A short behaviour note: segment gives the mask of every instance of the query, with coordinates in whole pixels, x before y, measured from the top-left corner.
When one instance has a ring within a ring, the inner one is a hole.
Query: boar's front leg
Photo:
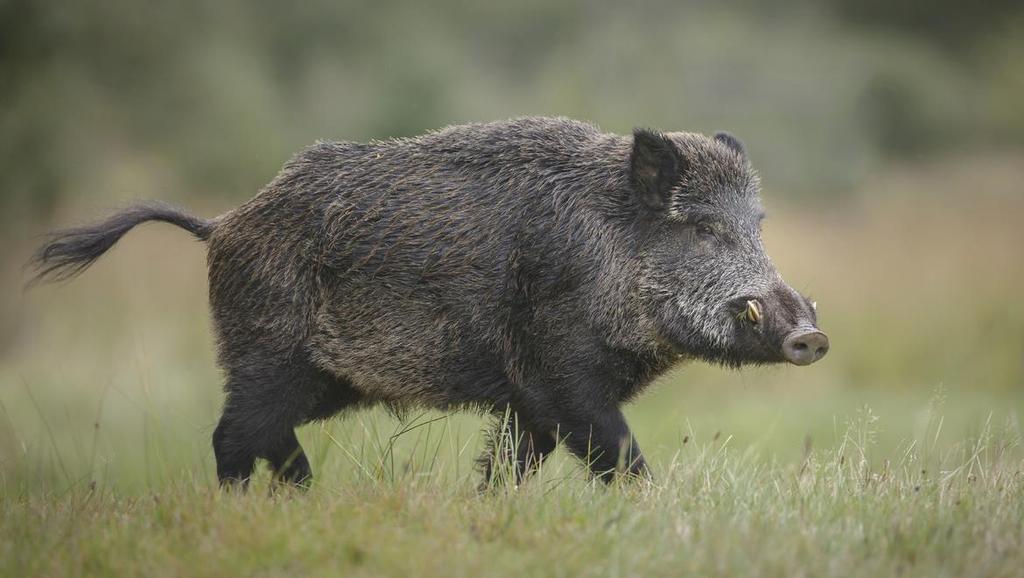
[[[479,461],[484,473],[484,482],[480,489],[485,490],[498,482],[505,482],[508,477],[517,485],[537,470],[546,457],[556,448],[556,441],[553,430],[539,429],[528,414],[518,411],[511,405],[502,410],[494,410],[497,423],[489,441],[489,445]]]
[[[599,375],[591,373],[560,383],[537,383],[523,391],[523,399],[528,401],[519,413],[529,415],[535,430],[552,432],[575,455],[586,463],[594,475],[609,483],[619,475],[634,477],[650,477],[645,460],[620,408],[616,388]]]
[[[595,408],[566,408],[558,420],[557,428],[558,434],[572,453],[588,464],[591,472],[605,482],[612,482],[619,474],[631,477],[649,477],[649,471],[640,449],[627,424],[624,416],[618,405],[609,404],[608,406]]]

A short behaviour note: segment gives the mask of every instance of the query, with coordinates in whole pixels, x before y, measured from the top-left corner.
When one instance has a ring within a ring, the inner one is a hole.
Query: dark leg
[[[357,397],[348,384],[332,379],[318,372],[297,369],[298,362],[284,367],[263,365],[229,373],[228,394],[223,414],[213,436],[213,442],[219,480],[222,486],[246,486],[258,459],[267,459],[278,481],[303,485],[312,479],[309,463],[295,435],[294,427],[313,419],[322,418],[355,401]]]
[[[228,485],[246,487],[256,461],[259,457],[268,460],[282,480],[285,474],[301,477],[306,482],[309,477],[308,463],[295,436],[293,428],[298,420],[295,414],[269,400],[252,399],[241,391],[230,394],[222,417],[213,437],[214,449],[217,461],[218,478],[222,486]]]
[[[558,434],[573,454],[586,462],[593,474],[606,482],[611,482],[618,475],[626,475],[632,477],[649,477],[649,472],[646,463],[619,407],[612,407],[599,411],[588,412],[584,415],[567,415],[559,421]]]
[[[274,448],[265,456],[268,461],[273,472],[275,481],[282,483],[303,487],[311,480],[312,474],[308,460],[301,447],[294,432],[292,430],[281,442],[278,446]]]
[[[363,396],[356,391],[348,380],[332,378],[320,373],[314,381],[321,385],[316,389],[319,393],[315,404],[302,421],[302,423],[327,419],[342,411],[359,405],[364,402]],[[277,482],[303,487],[307,486],[312,477],[310,465],[293,430],[279,444],[265,456],[269,462]]]
[[[213,434],[213,445],[217,467],[217,474],[219,482],[222,487],[238,487],[245,488],[255,466],[256,454],[246,441],[243,428],[234,421],[226,412],[221,418],[219,423]]]
[[[507,415],[502,413],[493,433],[488,448],[479,460],[484,470],[484,482],[482,488],[488,488],[505,471],[509,471],[516,485],[521,483],[540,466],[546,456],[555,450],[557,442],[552,432],[545,432],[533,426],[523,414],[512,413]]]

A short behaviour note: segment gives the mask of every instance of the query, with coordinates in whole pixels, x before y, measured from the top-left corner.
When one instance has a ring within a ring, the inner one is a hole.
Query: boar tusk
[[[751,322],[755,324],[759,323],[761,319],[761,312],[758,303],[754,300],[748,300],[747,302],[746,315],[747,319]]]
[[[812,309],[815,311],[817,310],[817,303],[816,301],[812,301],[811,304]]]

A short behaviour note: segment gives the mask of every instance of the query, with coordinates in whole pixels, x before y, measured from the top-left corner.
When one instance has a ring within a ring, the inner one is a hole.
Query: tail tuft
[[[48,236],[48,241],[39,248],[26,265],[36,272],[28,284],[65,281],[74,277],[86,269],[115,244],[124,234],[137,225],[147,221],[160,221],[176,225],[188,231],[201,241],[206,241],[213,229],[213,222],[189,215],[182,210],[166,203],[151,201],[133,205],[114,214],[102,222],[55,231]]]

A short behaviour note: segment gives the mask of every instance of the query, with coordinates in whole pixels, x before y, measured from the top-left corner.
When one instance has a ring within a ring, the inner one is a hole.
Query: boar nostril
[[[797,330],[790,334],[784,341],[782,347],[782,352],[785,359],[790,362],[797,365],[808,365],[820,359],[827,353],[829,346],[828,337],[819,330]]]

